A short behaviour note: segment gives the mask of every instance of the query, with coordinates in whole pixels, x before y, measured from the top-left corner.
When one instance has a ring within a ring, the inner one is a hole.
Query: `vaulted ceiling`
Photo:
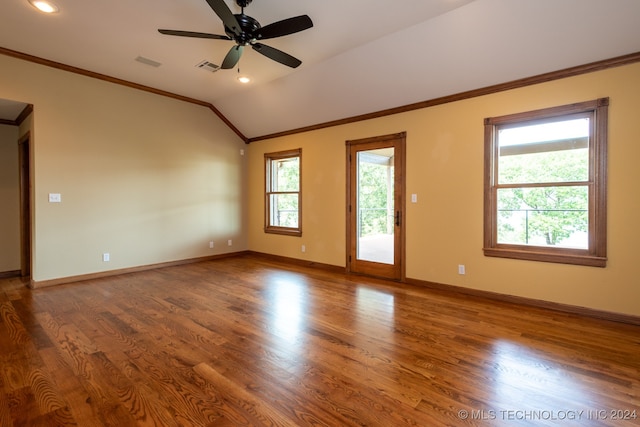
[[[243,11],[264,25],[297,15],[309,15],[313,21],[313,28],[263,42],[303,61],[298,68],[287,67],[247,48],[236,68],[211,72],[196,66],[205,60],[220,66],[233,41],[166,36],[158,32],[159,27],[225,35],[223,23],[205,0],[54,0],[60,11],[47,16],[35,10],[27,0],[3,0],[0,22],[0,48],[68,65],[211,104],[249,139],[389,109],[640,51],[640,0],[336,0],[254,0]],[[249,84],[240,84],[237,79],[239,72],[253,79]],[[241,12],[233,0],[224,0],[233,13]],[[162,65],[150,66],[148,60]]]

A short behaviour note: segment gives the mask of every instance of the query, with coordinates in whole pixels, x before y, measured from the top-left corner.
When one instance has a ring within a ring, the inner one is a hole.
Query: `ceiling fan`
[[[231,48],[225,57],[221,66],[222,69],[230,69],[235,67],[241,56],[245,46],[249,45],[256,51],[267,57],[284,65],[294,68],[298,67],[302,62],[298,59],[282,51],[258,42],[261,40],[279,37],[302,31],[312,27],[313,23],[309,16],[302,15],[282,20],[262,27],[256,19],[244,14],[244,8],[253,0],[234,0],[241,9],[241,14],[233,14],[229,8],[223,0],[205,0],[223,22],[226,35],[221,35],[187,31],[163,29],[158,30],[161,34],[186,37],[225,40],[233,40],[237,44]]]

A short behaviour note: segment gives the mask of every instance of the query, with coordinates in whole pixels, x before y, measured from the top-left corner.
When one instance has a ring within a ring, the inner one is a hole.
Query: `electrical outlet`
[[[228,246],[232,246],[232,241],[230,238],[228,241]]]
[[[109,262],[110,260],[110,254],[108,253],[103,253],[102,258],[104,263],[105,262]]]
[[[303,245],[301,247],[301,252],[304,253],[306,252],[306,247],[307,246]]]
[[[465,265],[461,265],[463,264],[459,265],[458,266],[458,274],[461,275],[465,275],[466,273]]]
[[[210,241],[209,244],[209,248],[214,248],[214,241]]]

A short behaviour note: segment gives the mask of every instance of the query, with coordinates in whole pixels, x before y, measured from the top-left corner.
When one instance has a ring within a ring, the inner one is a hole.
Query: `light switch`
[[[49,196],[49,202],[52,203],[61,203],[61,194],[59,193],[49,193],[48,198]]]
[[[411,202],[413,203],[417,203],[417,194],[411,194]]]

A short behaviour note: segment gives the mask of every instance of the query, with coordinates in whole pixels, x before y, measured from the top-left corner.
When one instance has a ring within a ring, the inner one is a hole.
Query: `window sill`
[[[584,254],[568,249],[564,250],[560,249],[548,251],[537,251],[529,249],[520,249],[516,248],[483,248],[485,256],[505,258],[525,260],[587,266],[598,267],[606,267],[607,258],[593,255]]]
[[[263,229],[265,233],[276,234],[293,236],[300,237],[302,236],[302,231],[298,229],[287,228],[283,227],[271,227]]]

